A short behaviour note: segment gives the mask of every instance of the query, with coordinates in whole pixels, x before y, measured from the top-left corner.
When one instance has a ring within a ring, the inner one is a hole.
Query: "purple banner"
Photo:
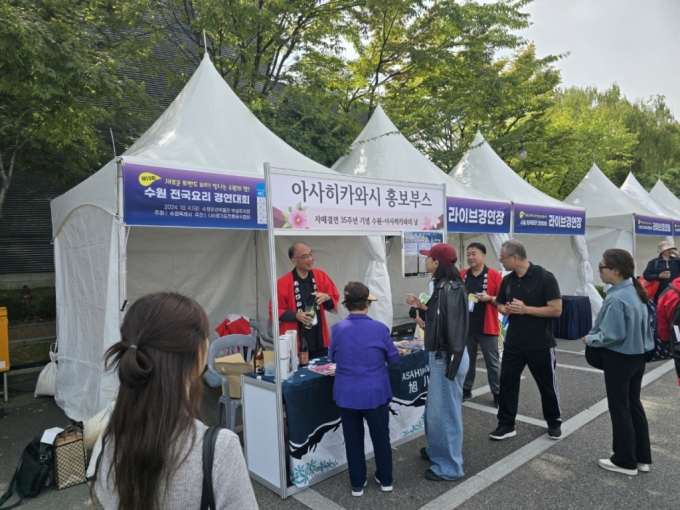
[[[673,225],[674,235],[676,236],[680,236],[680,220],[673,220]]]
[[[506,203],[463,198],[453,197],[447,197],[447,226],[448,232],[459,233],[508,233],[510,229],[510,204]]]
[[[267,222],[265,184],[263,179],[139,165],[128,163],[123,165],[124,191],[124,220],[127,225],[208,228],[243,229],[266,229]]]
[[[514,204],[514,233],[521,234],[541,234],[564,235],[585,235],[585,211],[579,210],[556,208],[519,204]]]
[[[636,213],[635,218],[635,233],[639,235],[662,236],[673,236],[673,221],[669,219],[638,215]]]

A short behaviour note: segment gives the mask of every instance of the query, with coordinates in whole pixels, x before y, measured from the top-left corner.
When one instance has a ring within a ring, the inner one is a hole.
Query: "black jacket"
[[[653,300],[658,301],[658,299],[663,292],[674,279],[680,277],[680,261],[676,256],[671,256],[668,261],[664,260],[662,256],[651,260],[648,264],[643,274],[644,278],[649,281],[659,280],[659,286]],[[659,274],[665,271],[670,271],[670,278],[666,279],[659,278]]]
[[[469,314],[467,304],[467,293],[463,284],[446,279],[442,279],[435,284],[435,289],[427,305],[427,311],[420,310],[419,314],[425,321],[425,334],[424,347],[426,351],[440,351],[447,357],[446,377],[450,380],[455,379],[466,347],[466,340],[469,322]],[[411,317],[415,317],[415,312],[413,308]]]

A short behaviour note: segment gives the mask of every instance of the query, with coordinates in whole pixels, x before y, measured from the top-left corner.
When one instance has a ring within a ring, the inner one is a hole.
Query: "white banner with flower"
[[[273,209],[274,229],[292,229],[334,231],[419,231],[440,230],[444,229],[445,205],[445,194],[443,186],[427,186],[420,184],[398,183],[392,184],[381,181],[311,173],[293,173],[272,168],[270,177],[271,187],[270,193]]]

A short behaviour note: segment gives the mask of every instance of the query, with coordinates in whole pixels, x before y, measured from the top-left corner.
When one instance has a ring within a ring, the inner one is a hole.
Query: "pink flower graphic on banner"
[[[431,220],[427,215],[423,220],[423,225],[425,230],[431,230],[433,227]]]
[[[293,229],[308,229],[307,221],[307,217],[306,212],[295,209],[289,213],[288,222]]]

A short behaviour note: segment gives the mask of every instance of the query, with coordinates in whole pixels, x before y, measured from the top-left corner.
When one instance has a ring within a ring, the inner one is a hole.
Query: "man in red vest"
[[[467,289],[470,319],[466,344],[470,361],[470,366],[463,387],[463,401],[471,399],[476,367],[477,349],[481,348],[485,361],[489,385],[496,405],[498,405],[500,366],[498,342],[499,330],[498,312],[495,303],[495,298],[501,285],[502,277],[499,272],[485,265],[486,248],[482,243],[474,242],[467,247],[467,261],[469,268],[461,271]]]
[[[297,330],[299,340],[303,334],[308,346],[310,359],[327,355],[329,343],[329,334],[325,312],[337,313],[337,306],[339,298],[339,292],[331,279],[324,271],[314,268],[314,252],[306,245],[302,243],[295,243],[288,250],[289,258],[294,266],[293,270],[279,279],[277,283],[278,311],[280,324],[279,329],[280,334],[293,330]],[[271,320],[271,302],[269,308]],[[313,306],[314,312],[308,311]]]

